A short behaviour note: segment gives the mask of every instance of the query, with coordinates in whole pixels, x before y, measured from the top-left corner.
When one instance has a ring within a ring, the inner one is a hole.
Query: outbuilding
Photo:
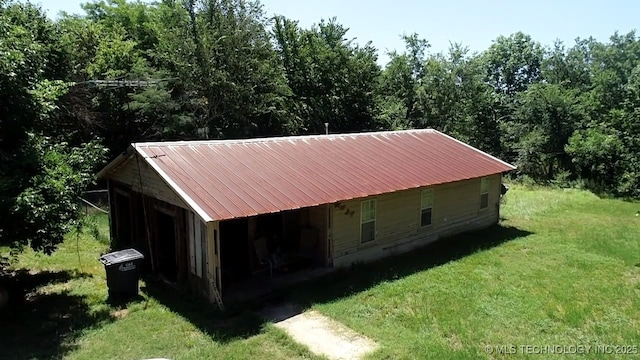
[[[419,130],[228,140],[135,143],[98,173],[108,183],[112,240],[115,248],[135,247],[146,255],[153,272],[169,282],[189,285],[213,302],[232,301],[266,291],[273,287],[321,274],[333,269],[408,251],[446,236],[489,226],[499,221],[502,174],[515,167],[436,130]]]

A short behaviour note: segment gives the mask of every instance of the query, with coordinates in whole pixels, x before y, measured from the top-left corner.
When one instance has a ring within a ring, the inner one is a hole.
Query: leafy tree
[[[28,140],[24,146],[14,157],[20,159],[22,170],[19,193],[15,198],[3,197],[3,205],[10,205],[7,213],[3,214],[2,236],[10,245],[19,247],[29,245],[35,250],[50,254],[82,216],[83,208],[79,203],[78,197],[89,186],[95,182],[95,169],[104,159],[104,148],[97,142],[92,142],[80,147],[69,148],[65,142],[52,143],[51,139],[30,133]]]
[[[541,67],[544,52],[541,45],[533,40],[529,35],[518,32],[508,37],[499,36],[484,54],[487,70],[487,79],[497,92],[512,96],[527,89],[529,85],[540,81]]]
[[[429,57],[425,62],[423,74],[418,91],[420,112],[424,114],[423,119],[419,125],[423,127],[432,127],[451,134],[463,140],[488,151],[497,152],[499,147],[499,133],[496,120],[492,110],[493,100],[493,89],[484,82],[484,70],[482,59],[475,55],[469,55],[468,49],[459,44],[452,44],[447,55],[437,54]]]
[[[535,84],[519,95],[516,102],[515,121],[507,122],[503,132],[512,136],[514,149],[517,153],[517,164],[527,173],[538,180],[549,180],[553,179],[558,169],[566,169],[568,161],[564,153],[564,148],[575,127],[575,124],[581,116],[575,105],[576,101],[573,93],[553,84]]]
[[[160,63],[167,69],[175,69],[186,97],[186,110],[192,114],[197,127],[207,129],[211,137],[244,137],[285,134],[295,131],[290,114],[287,110],[286,98],[289,93],[284,74],[266,28],[268,22],[259,3],[245,0],[192,0],[183,5],[170,2],[161,5],[159,19],[164,26],[159,32],[159,41],[156,51]]]
[[[62,121],[70,121],[71,127],[84,129],[80,136],[84,138],[98,136],[104,139],[104,144],[115,153],[120,151],[133,141],[156,140],[195,136],[195,127],[190,116],[183,109],[180,101],[181,91],[175,91],[176,83],[169,70],[159,66],[160,57],[156,54],[158,35],[162,28],[159,7],[137,2],[118,1],[88,3],[82,6],[87,13],[87,17],[67,16],[59,21],[65,33],[64,44],[81,44],[79,51],[75,51],[72,59],[74,71],[69,78],[77,83],[62,100],[60,116]],[[94,86],[94,80],[118,80],[120,85],[112,87]]]
[[[640,41],[633,31],[624,35],[614,34],[608,44],[600,43],[593,40],[579,43],[581,52],[587,61],[591,84],[580,93],[582,107],[587,114],[580,125],[581,132],[575,134],[573,141],[568,148],[578,165],[579,175],[601,183],[601,189],[623,196],[637,198],[640,194],[640,180],[638,163],[640,165],[640,132],[639,111],[640,103],[638,95],[640,64]],[[597,163],[605,156],[601,152],[594,155],[595,166],[587,167],[584,161],[586,154],[592,153],[593,149],[589,150],[594,141],[605,141],[601,150],[610,156],[617,155],[615,162],[608,164]],[[615,146],[609,141],[611,136],[616,136]]]
[[[303,132],[324,133],[324,123],[329,123],[333,132],[354,131],[374,128],[375,86],[380,70],[376,62],[375,48],[368,44],[362,47],[353,44],[346,36],[348,30],[332,19],[327,22],[323,21],[308,30],[300,29],[295,22],[282,17],[276,17],[273,30],[279,56],[284,66],[288,85],[292,93],[290,100],[296,118]]]
[[[541,65],[541,76],[545,82],[563,86],[564,88],[573,89],[584,91],[588,89],[590,85],[590,76],[588,60],[589,54],[589,49],[585,46],[588,42],[578,39],[575,46],[567,50],[562,42],[556,41],[551,48],[547,49]]]
[[[590,179],[606,189],[606,184],[612,184],[616,183],[624,171],[624,167],[622,163],[624,158],[624,145],[620,139],[616,131],[606,127],[600,129],[592,128],[585,130],[577,130],[570,138],[565,148],[567,153],[576,167],[579,177],[585,179]]]
[[[403,35],[402,38],[405,43],[405,50],[402,54],[395,51],[389,53],[390,61],[382,73],[380,83],[380,90],[381,96],[379,103],[388,103],[393,104],[401,102],[405,111],[404,118],[397,120],[407,124],[409,127],[419,127],[424,126],[424,116],[423,109],[418,105],[419,99],[418,93],[423,77],[427,51],[430,46],[427,40],[420,38],[416,33],[409,35]]]
[[[56,28],[45,16],[40,9],[30,4],[11,4],[0,7],[0,53],[5,54],[0,59],[0,102],[3,114],[0,121],[0,244],[20,247],[28,244],[34,249],[50,253],[81,215],[76,197],[94,180],[93,171],[102,159],[102,147],[96,142],[72,148],[58,138],[49,138],[45,132],[52,113],[57,110],[57,100],[66,90],[64,82],[54,79],[63,73],[65,65],[60,62],[64,55],[56,45],[58,40]]]

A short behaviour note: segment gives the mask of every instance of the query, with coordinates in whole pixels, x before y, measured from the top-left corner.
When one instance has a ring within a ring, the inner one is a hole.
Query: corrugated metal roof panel
[[[132,145],[175,190],[207,220],[221,220],[294,209],[396,191],[486,176],[515,169],[515,167],[435,130],[411,130],[405,131],[236,140],[148,143],[139,143]]]

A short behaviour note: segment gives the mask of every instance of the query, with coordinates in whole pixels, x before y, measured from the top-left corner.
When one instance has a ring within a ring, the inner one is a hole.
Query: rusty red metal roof
[[[205,221],[230,219],[318,205],[402,190],[486,176],[515,169],[515,167],[438,131],[428,129],[386,132],[286,137],[243,140],[223,140],[149,143],[137,143],[132,145],[159,174]]]

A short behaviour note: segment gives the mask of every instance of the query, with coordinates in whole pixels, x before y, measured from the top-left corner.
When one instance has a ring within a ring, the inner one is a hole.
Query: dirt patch
[[[115,319],[121,319],[125,317],[129,314],[129,310],[125,308],[126,309],[115,310],[117,311],[112,311],[110,314],[111,317]]]
[[[315,311],[308,311],[284,319],[275,323],[275,326],[282,329],[286,332],[296,341],[308,347],[312,352],[334,360],[360,359],[366,354],[375,350],[378,346],[375,342],[337,322]]]

